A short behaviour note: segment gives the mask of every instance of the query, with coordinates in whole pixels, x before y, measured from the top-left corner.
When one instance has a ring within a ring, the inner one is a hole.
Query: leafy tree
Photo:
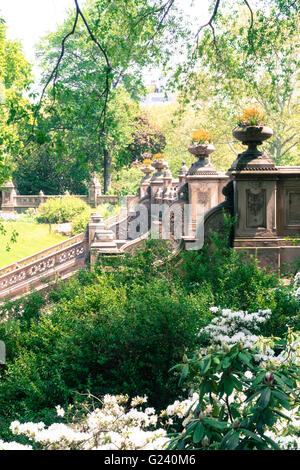
[[[184,91],[184,100],[202,108],[207,119],[216,130],[222,132],[221,141],[226,141],[236,154],[237,150],[233,145],[230,129],[236,125],[235,117],[239,112],[241,106],[257,101],[266,110],[266,122],[274,131],[274,136],[269,145],[269,150],[277,163],[290,162],[299,163],[296,150],[298,145],[299,121],[299,106],[297,81],[298,77],[299,57],[297,51],[299,16],[293,8],[288,11],[283,9],[283,2],[272,2],[268,12],[259,7],[253,13],[253,24],[248,11],[237,6],[228,13],[218,13],[214,20],[214,31],[207,29],[199,41],[197,53],[199,60],[199,69],[179,69],[178,74],[185,76],[180,86]]]
[[[12,157],[19,151],[23,144],[21,136],[21,128],[23,121],[29,119],[29,114],[28,101],[24,96],[24,91],[28,90],[31,82],[31,71],[30,66],[23,55],[20,43],[7,39],[6,34],[6,28],[4,20],[0,18],[0,185],[10,176],[12,167]]]
[[[162,15],[166,8],[154,8],[147,0],[129,1],[116,0],[112,2],[107,0],[88,2],[80,23],[77,9],[75,15],[71,11],[68,18],[58,31],[47,36],[40,45],[41,64],[44,69],[44,83],[48,85],[49,77],[54,79],[53,87],[48,92],[37,119],[38,129],[36,136],[43,140],[53,132],[59,137],[68,154],[71,148],[77,159],[95,170],[103,166],[104,190],[109,189],[111,169],[113,158],[124,143],[124,136],[131,143],[127,131],[136,116],[133,102],[128,103],[128,97],[137,101],[144,92],[142,77],[144,67],[154,66],[168,59],[171,52],[162,38],[170,29],[175,27],[174,15],[170,15],[166,24]],[[121,108],[126,108],[126,118],[121,120],[122,110],[116,108],[116,96],[123,96],[124,100]],[[54,150],[62,155],[62,151],[57,146]],[[181,34],[181,29],[177,28],[177,35]],[[125,91],[121,91],[121,84]]]
[[[129,145],[128,150],[130,157],[131,161],[136,160],[141,160],[143,159],[142,155],[146,152],[153,154],[160,152],[163,150],[166,144],[166,140],[163,134],[160,129],[152,125],[149,120],[147,114],[144,110],[144,112],[136,118],[135,127],[132,137],[133,137],[133,142]]]
[[[28,101],[24,96],[24,91],[27,91],[31,82],[31,71],[30,66],[23,55],[21,45],[16,41],[7,40],[5,21],[0,16],[0,187],[11,175],[13,161],[13,157],[19,152],[23,145],[22,134],[24,123],[30,119],[30,110]],[[0,221],[0,234],[6,234],[6,229]],[[10,242],[15,242],[17,234],[14,231],[10,238]],[[10,244],[6,247],[9,249]]]

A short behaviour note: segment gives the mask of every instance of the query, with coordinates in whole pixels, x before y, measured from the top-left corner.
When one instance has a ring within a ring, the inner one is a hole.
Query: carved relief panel
[[[259,187],[254,187],[246,190],[246,228],[266,228],[266,190]]]
[[[292,225],[300,225],[300,192],[290,191],[287,194],[287,206],[286,210],[287,220],[287,224]]]

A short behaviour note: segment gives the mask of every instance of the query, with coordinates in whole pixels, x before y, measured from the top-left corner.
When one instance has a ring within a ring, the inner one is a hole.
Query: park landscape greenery
[[[174,257],[167,242],[151,240],[132,256],[126,255],[121,259],[103,259],[90,271],[81,271],[68,282],[58,282],[45,292],[33,292],[28,297],[1,305],[0,339],[6,343],[7,363],[0,366],[0,448],[69,449],[194,449],[281,449],[299,447],[299,334],[300,308],[299,277],[260,269],[255,261],[233,251],[226,242],[233,221],[228,221],[228,232],[221,241],[216,234],[200,252],[181,252]],[[29,88],[31,81],[30,68],[18,44],[5,37],[5,23],[1,22],[0,32],[2,96],[0,121],[1,183],[12,175],[22,193],[35,194],[41,189],[47,194],[86,194],[90,175],[95,171],[101,176],[105,192],[121,194],[135,193],[141,175],[133,161],[142,161],[144,152],[156,153],[163,151],[172,171],[177,173],[183,158],[192,163],[184,153],[194,131],[201,126],[209,132],[217,148],[213,158],[217,168],[227,169],[240,147],[231,137],[234,119],[241,105],[261,104],[275,132],[268,149],[277,164],[299,164],[296,37],[298,16],[294,3],[276,0],[255,5],[254,23],[245,2],[236,2],[236,8],[221,10],[215,18],[215,29],[205,28],[195,47],[195,38],[172,0],[161,3],[156,9],[150,1],[95,0],[87,2],[84,13],[94,37],[86,30],[82,17],[78,17],[78,26],[66,43],[65,52],[56,70],[63,37],[72,30],[77,12],[71,11],[63,25],[43,39],[38,48],[43,75],[43,100],[39,101]],[[48,225],[72,220],[76,231],[82,232],[91,211],[82,202],[64,197],[45,204],[33,218]],[[147,91],[142,79],[145,66],[161,66],[169,76],[169,83],[176,95],[176,102],[162,106],[144,107],[139,101]],[[185,61],[178,68],[169,61],[173,53],[171,44],[184,45]],[[295,264],[294,274],[300,270]]]

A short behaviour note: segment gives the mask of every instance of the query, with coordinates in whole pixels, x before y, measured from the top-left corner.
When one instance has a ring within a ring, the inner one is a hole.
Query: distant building
[[[161,90],[159,86],[156,82],[152,81],[151,84],[151,88],[150,86],[151,91],[146,97],[141,100],[141,104],[145,105],[150,106],[158,104],[168,104],[175,101],[175,96],[169,93],[169,94],[162,91]]]

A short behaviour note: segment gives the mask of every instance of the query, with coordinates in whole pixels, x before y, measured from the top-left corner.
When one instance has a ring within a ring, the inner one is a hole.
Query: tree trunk
[[[104,151],[104,186],[103,190],[105,195],[110,188],[111,184],[111,164],[112,160],[109,152],[107,148],[105,148]]]

